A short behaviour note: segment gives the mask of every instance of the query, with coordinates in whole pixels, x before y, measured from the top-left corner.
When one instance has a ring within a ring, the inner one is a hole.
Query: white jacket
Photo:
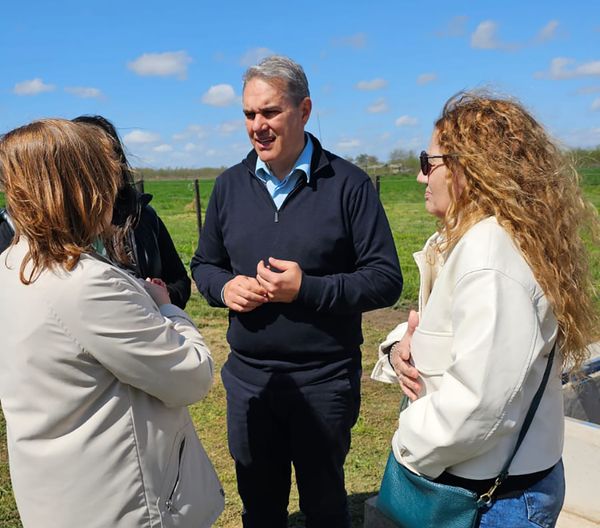
[[[170,304],[159,309],[137,280],[97,256],[83,255],[73,271],[45,271],[32,285],[23,285],[19,279],[20,264],[28,246],[23,240],[0,256],[0,399],[6,420],[11,480],[24,528],[96,528],[210,527],[223,508],[224,501],[219,480],[196,434],[186,406],[202,398],[211,387],[213,374],[212,358],[201,336],[185,312]]]
[[[411,354],[424,384],[422,395],[402,412],[392,443],[396,459],[417,472],[433,478],[445,471],[465,478],[484,479],[496,477],[511,454],[531,401],[541,381],[548,357],[557,336],[558,326],[551,307],[528,265],[509,235],[493,217],[479,222],[464,235],[442,265],[432,290],[427,300],[427,277],[431,275],[425,253],[431,246],[433,236],[421,252],[414,254],[422,279],[420,294],[420,322],[412,338]],[[509,470],[512,475],[533,473],[553,466],[561,457],[563,441],[563,409],[560,377],[560,356],[557,352],[550,378],[532,424]],[[380,348],[380,359],[372,376],[390,383],[396,380],[383,355],[390,346],[405,334],[405,323],[392,331]]]

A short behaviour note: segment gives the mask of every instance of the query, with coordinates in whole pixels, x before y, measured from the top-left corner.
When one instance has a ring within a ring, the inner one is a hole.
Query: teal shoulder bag
[[[384,473],[377,501],[377,508],[401,528],[473,528],[477,525],[482,508],[490,506],[496,490],[508,476],[508,469],[522,442],[532,421],[542,396],[549,377],[556,347],[556,344],[550,353],[543,378],[529,408],[513,452],[488,491],[479,496],[475,492],[459,487],[438,483],[416,474],[398,462],[391,451]]]

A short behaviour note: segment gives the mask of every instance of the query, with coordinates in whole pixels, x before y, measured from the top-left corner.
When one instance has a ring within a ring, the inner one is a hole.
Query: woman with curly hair
[[[421,170],[416,180],[426,185],[425,202],[427,211],[439,218],[439,230],[415,256],[420,274],[419,313],[411,312],[408,322],[398,326],[380,347],[380,358],[372,377],[399,384],[412,402],[400,413],[399,426],[392,440],[394,458],[405,467],[436,482],[462,487],[481,495],[490,489],[512,454],[527,413],[544,376],[553,348],[556,352],[542,396],[530,426],[508,469],[508,476],[495,491],[493,501],[481,510],[480,526],[554,526],[564,499],[564,478],[561,456],[563,444],[563,409],[560,374],[563,368],[577,368],[586,357],[586,347],[597,338],[600,318],[593,301],[594,293],[583,236],[585,232],[597,241],[600,232],[596,209],[582,197],[578,175],[539,123],[518,102],[469,91],[449,99],[435,124],[428,152],[421,153]]]

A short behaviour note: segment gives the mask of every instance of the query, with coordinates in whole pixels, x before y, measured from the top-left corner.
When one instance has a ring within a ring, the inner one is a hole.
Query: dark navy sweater
[[[278,211],[263,183],[255,177],[256,152],[252,151],[244,161],[228,169],[217,178],[207,209],[205,222],[191,266],[193,277],[200,291],[212,306],[222,306],[221,291],[225,283],[237,275],[256,276],[258,262],[270,257],[297,262],[304,272],[298,298],[292,303],[267,303],[248,313],[230,311],[227,338],[235,356],[253,366],[269,371],[301,371],[359,357],[359,347],[362,342],[361,313],[393,304],[402,292],[402,277],[392,236],[386,216],[368,175],[352,164],[324,150],[316,139],[311,136],[314,146],[309,184],[303,176]]]

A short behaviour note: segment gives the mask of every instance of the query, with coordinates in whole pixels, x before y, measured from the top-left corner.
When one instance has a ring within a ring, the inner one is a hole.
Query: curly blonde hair
[[[588,355],[587,346],[599,337],[600,316],[594,305],[595,292],[590,273],[589,256],[582,237],[590,237],[594,241],[600,241],[600,225],[596,208],[582,196],[578,173],[568,158],[549,137],[543,127],[517,102],[511,99],[495,97],[482,92],[462,92],[449,99],[434,127],[442,153],[458,153],[458,156],[447,156],[444,161],[448,169],[447,183],[450,196],[450,205],[441,226],[445,241],[444,251],[449,251],[473,224],[485,217],[494,216],[517,244],[550,302],[558,322],[559,338],[564,368],[578,368]],[[465,188],[458,197],[453,182],[460,175],[464,176]]]
[[[7,204],[15,225],[15,244],[22,235],[27,239],[29,250],[21,265],[20,280],[25,284],[31,284],[43,270],[59,267],[72,271],[82,253],[91,251],[94,241],[108,228],[116,195],[121,183],[121,165],[115,155],[112,140],[99,128],[60,119],[47,119],[34,122],[7,133],[0,138],[0,179],[5,187]]]

